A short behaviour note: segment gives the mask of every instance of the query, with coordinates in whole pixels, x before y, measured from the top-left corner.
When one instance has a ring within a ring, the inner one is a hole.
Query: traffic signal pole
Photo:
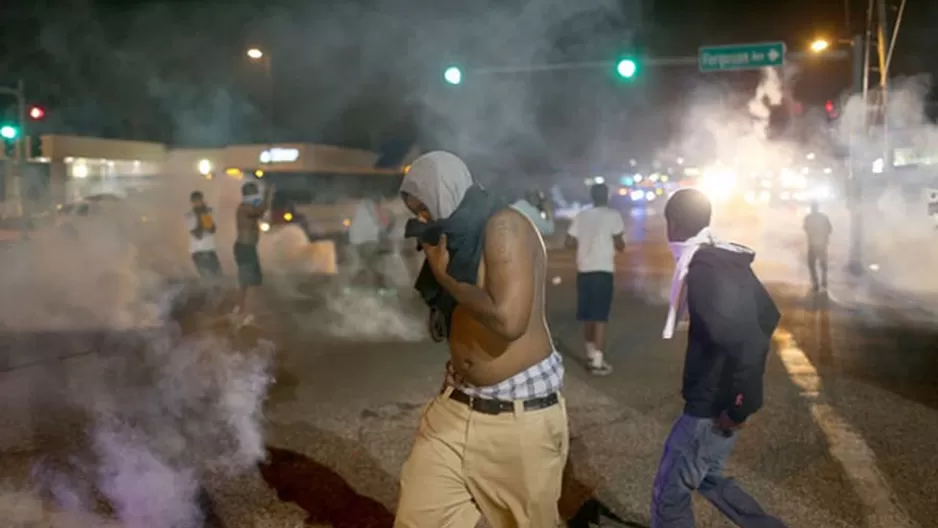
[[[15,216],[21,216],[23,212],[22,196],[20,190],[22,164],[26,156],[24,139],[27,135],[26,126],[26,104],[24,84],[22,80],[18,80],[16,88],[11,88],[0,86],[0,93],[14,96],[17,101],[17,115],[19,132],[16,138],[14,160],[7,160],[11,169],[6,176],[6,180],[8,192],[5,198],[5,203],[12,201],[15,208]]]
[[[601,69],[614,70],[618,60],[605,60],[603,61],[578,61],[538,64],[528,64],[509,66],[484,66],[465,69],[467,73],[486,75],[513,73],[523,73],[591,69]],[[633,58],[638,66],[698,66],[700,58],[696,56],[647,57],[639,56]],[[786,53],[786,61],[798,62],[809,58],[813,61],[822,60],[841,60],[851,57],[847,50],[833,50],[822,54],[811,54],[803,52],[792,52]]]
[[[868,44],[870,36],[868,27],[867,35],[857,34],[850,41],[851,49],[836,49],[820,53],[798,52],[785,52],[786,62],[819,61],[836,61],[851,60],[851,96],[861,95],[863,102],[863,115],[860,126],[865,136],[867,128],[868,120],[867,103],[869,67],[869,51]],[[855,159],[856,145],[855,131],[850,130],[848,139],[849,153],[848,161],[850,233],[848,261],[848,270],[857,274],[864,272],[863,259],[863,219],[862,215],[863,181],[866,170],[858,167]],[[486,75],[592,69],[601,69],[614,70],[618,61],[577,61],[542,64],[530,64],[511,66],[477,67],[466,71],[473,74]],[[670,57],[637,57],[635,63],[643,68],[647,66],[700,66],[701,57],[696,56],[674,56]],[[459,84],[463,81],[461,68],[459,81],[451,84]],[[874,0],[870,0],[871,6]]]

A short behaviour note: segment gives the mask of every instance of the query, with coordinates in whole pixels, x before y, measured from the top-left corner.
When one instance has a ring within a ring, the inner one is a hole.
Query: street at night
[[[433,0],[109,1],[53,2],[9,0],[0,4],[0,361],[0,528],[702,528],[934,528],[938,524],[938,67],[934,44],[938,2],[840,0],[822,3],[643,0]]]
[[[784,314],[766,372],[765,408],[745,428],[727,472],[740,480],[765,506],[791,526],[929,526],[936,513],[934,500],[938,463],[930,440],[938,436],[934,382],[938,369],[938,330],[906,321],[900,311],[869,305],[839,303],[809,292],[806,284],[775,282],[769,286]],[[390,526],[397,498],[400,467],[408,453],[421,408],[440,388],[447,349],[422,337],[423,307],[402,297],[381,297],[367,290],[344,291],[332,281],[301,285],[295,293],[272,287],[267,293],[264,333],[277,344],[275,378],[265,408],[266,445],[285,450],[264,470],[206,484],[224,527],[299,526],[306,517],[316,526]],[[560,249],[550,250],[549,320],[553,337],[567,364],[566,391],[571,426],[570,464],[560,510],[569,516],[589,495],[599,499],[624,520],[647,526],[650,485],[670,423],[680,414],[683,340],[662,341],[661,328],[666,309],[663,292],[669,283],[673,262],[664,244],[662,216],[651,210],[627,218],[628,250],[617,260],[616,293],[607,353],[614,374],[599,379],[585,371],[579,328],[575,319],[573,253]],[[5,472],[26,480],[33,465],[49,452],[28,450],[3,456]],[[9,387],[58,362],[51,357],[43,364],[3,371],[3,384]],[[730,526],[703,500],[697,507],[699,526]],[[846,289],[835,264],[831,280],[832,298],[849,296]],[[82,358],[63,360],[60,369],[79,368]],[[774,265],[757,258],[757,269]],[[64,448],[61,438],[52,444]]]

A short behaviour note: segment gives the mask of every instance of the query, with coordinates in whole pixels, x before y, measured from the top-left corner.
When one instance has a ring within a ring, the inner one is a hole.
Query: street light
[[[260,49],[256,48],[251,48],[246,51],[246,55],[253,60],[258,60],[264,57],[264,53]]]
[[[826,51],[830,47],[830,43],[824,39],[817,39],[812,42],[810,46],[810,50],[815,53],[820,53]]]
[[[848,259],[848,270],[855,274],[861,274],[866,270],[862,263],[864,242],[863,217],[864,176],[868,169],[858,170],[856,156],[855,132],[851,130],[848,136],[848,205],[850,216],[850,237]],[[868,116],[867,101],[867,74],[866,55],[868,43],[863,36],[858,34],[849,39],[839,39],[835,41],[838,45],[849,46],[853,50],[830,50],[831,42],[820,38],[813,41],[809,47],[810,51],[822,58],[848,59],[852,61],[851,96],[861,96],[862,107],[861,112],[861,130],[866,128]],[[839,117],[839,111],[833,101],[826,101],[825,106],[829,121]],[[884,159],[888,159],[888,146],[884,146]]]

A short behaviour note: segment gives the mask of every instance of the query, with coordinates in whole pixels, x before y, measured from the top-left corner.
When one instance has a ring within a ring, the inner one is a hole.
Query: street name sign
[[[767,67],[776,67],[784,65],[786,48],[784,42],[766,42],[762,43],[738,44],[722,46],[705,46],[699,48],[698,57],[699,68],[701,72],[734,71],[738,70],[757,69]]]

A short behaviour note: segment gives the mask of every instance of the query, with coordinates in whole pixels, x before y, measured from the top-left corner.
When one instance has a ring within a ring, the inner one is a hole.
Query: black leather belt
[[[482,398],[469,395],[454,388],[450,395],[450,399],[465,404],[473,410],[484,414],[495,415],[505,413],[514,412],[514,403],[510,401]],[[547,396],[525,400],[523,402],[523,407],[525,411],[530,411],[548,408],[559,403],[559,398],[558,393],[552,393]]]

